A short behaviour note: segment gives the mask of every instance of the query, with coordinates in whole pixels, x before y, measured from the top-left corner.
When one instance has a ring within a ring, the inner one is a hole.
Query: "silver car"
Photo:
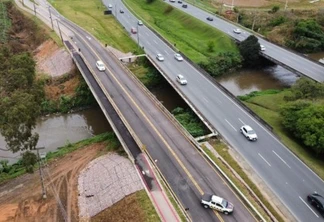
[[[183,61],[183,57],[178,53],[177,52],[174,56],[177,61]]]
[[[164,58],[162,54],[157,54],[156,59],[159,61],[164,61]]]
[[[179,74],[179,76],[178,74],[176,78],[177,82],[178,82],[182,85],[187,85],[187,81],[184,77],[183,75]]]

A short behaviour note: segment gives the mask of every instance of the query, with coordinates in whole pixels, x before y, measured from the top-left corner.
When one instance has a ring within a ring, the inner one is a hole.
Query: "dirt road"
[[[64,217],[71,221],[78,221],[77,188],[77,181],[79,173],[88,163],[99,155],[106,153],[104,146],[104,144],[95,144],[75,151],[58,160],[52,161],[44,171],[44,175],[46,179],[45,183],[47,188],[47,199],[42,199],[42,195],[40,179],[38,170],[33,174],[28,174],[11,181],[0,187],[0,221],[8,221],[27,222],[31,221],[35,222],[40,221],[64,221]]]

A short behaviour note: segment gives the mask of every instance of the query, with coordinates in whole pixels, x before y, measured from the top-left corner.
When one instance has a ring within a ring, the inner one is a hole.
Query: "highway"
[[[279,46],[269,42],[259,37],[258,38],[260,43],[266,47],[266,50],[261,53],[267,58],[269,58],[274,61],[278,61],[278,63],[282,65],[286,68],[292,71],[306,76],[320,82],[324,82],[324,66],[295,53],[295,52],[283,48]],[[242,41],[252,34],[242,29],[242,34],[237,34],[233,32],[234,28],[241,28],[220,18],[200,9],[188,4],[188,8],[181,8],[182,4],[172,3],[167,1],[165,2],[169,4],[184,12],[189,14],[206,23],[229,35],[230,36],[239,41]],[[213,17],[215,21],[207,21],[206,19],[208,16]]]
[[[92,71],[103,91],[107,93],[117,107],[122,116],[127,122],[129,127],[135,132],[137,137],[145,146],[151,157],[156,160],[156,164],[185,208],[189,208],[187,212],[193,221],[257,221],[254,217],[214,168],[205,159],[197,150],[178,125],[174,125],[174,120],[160,110],[161,109],[136,80],[126,72],[124,68],[115,57],[111,54],[98,42],[89,34],[61,16],[53,9],[47,10],[47,5],[42,2],[38,2],[37,13],[42,14],[42,18],[50,16],[47,13],[51,11],[53,19],[57,19],[62,29],[68,30],[71,42],[78,48],[88,64],[88,68]],[[217,194],[229,200],[236,206],[233,214],[228,216],[209,210],[204,209],[200,204],[201,195],[206,192],[209,193]],[[98,60],[103,60],[107,68],[105,72],[100,72],[96,69],[95,62]],[[24,3],[28,5],[29,1]]]
[[[323,181],[294,155],[269,131],[257,121],[203,75],[199,72],[186,61],[179,62],[174,59],[174,51],[145,26],[137,26],[137,19],[126,8],[121,1],[110,1],[104,0],[105,5],[111,4],[118,9],[112,11],[118,13],[117,18],[126,30],[130,31],[131,27],[135,27],[139,29],[139,44],[144,47],[146,53],[154,59],[158,52],[164,55],[165,61],[161,62],[156,61],[159,65],[160,69],[173,81],[173,85],[177,85],[175,78],[177,74],[183,74],[188,81],[188,85],[184,86],[177,86],[182,94],[184,94],[194,106],[198,108],[203,115],[221,134],[237,152],[239,152],[276,195],[279,200],[291,211],[298,221],[322,221],[321,216],[307,202],[306,195],[315,191],[324,195],[324,185]],[[258,142],[249,142],[240,134],[239,129],[244,123],[250,125],[258,134]],[[206,21],[207,14],[193,9],[193,6],[189,5],[187,10],[196,16],[202,14],[202,20]],[[232,35],[233,26],[226,24],[227,32]],[[242,39],[249,34],[242,33],[238,38]],[[130,34],[136,42],[138,39],[136,34]],[[123,7],[125,13],[119,14],[119,8]],[[270,53],[272,46],[264,44]],[[173,6],[180,7],[180,4],[174,3]],[[214,20],[213,24],[217,24],[218,20]]]

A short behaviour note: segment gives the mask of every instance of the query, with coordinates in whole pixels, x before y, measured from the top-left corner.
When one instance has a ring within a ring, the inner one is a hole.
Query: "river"
[[[99,107],[97,107],[69,114],[51,115],[46,116],[42,117],[37,120],[37,125],[35,131],[39,133],[39,141],[37,147],[44,147],[46,148],[40,152],[47,152],[56,150],[57,148],[65,145],[69,143],[73,143],[93,136],[108,131],[113,131],[109,124]],[[0,150],[0,159],[8,159],[11,164],[21,157],[19,152],[15,153]],[[0,134],[0,148],[5,148],[6,144],[3,137]]]

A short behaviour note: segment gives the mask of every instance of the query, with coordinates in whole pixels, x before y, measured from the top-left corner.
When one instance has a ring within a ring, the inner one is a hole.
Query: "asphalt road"
[[[58,19],[61,27],[61,29],[70,30],[71,41],[78,47],[101,84],[105,92],[108,92],[131,128],[135,131],[137,136],[146,147],[152,158],[156,160],[156,164],[180,200],[183,206],[189,209],[188,213],[194,221],[256,221],[253,216],[227,184],[210,165],[196,149],[192,144],[170,120],[143,91],[136,81],[127,74],[116,59],[103,48],[93,37],[64,18],[59,15],[53,8],[51,11],[53,19]],[[233,202],[235,206],[235,210],[233,214],[228,216],[209,210],[204,209],[200,204],[200,197],[204,192],[217,194]],[[37,8],[37,13],[42,14],[42,18],[48,18],[47,4],[40,2]],[[103,61],[108,69],[104,72],[100,72],[95,68],[95,63],[99,59]]]
[[[104,0],[105,5],[111,4],[119,10],[112,10],[117,13],[117,18],[126,29],[130,31],[131,27],[139,28],[139,44],[144,47],[147,54],[154,58],[158,52],[164,54],[165,62],[160,62],[156,61],[165,74],[177,84],[175,80],[176,74],[182,73],[188,81],[188,86],[179,87],[181,92],[195,105],[204,116],[222,135],[231,145],[235,149],[239,152],[254,169],[257,173],[299,221],[321,221],[323,220],[317,211],[307,203],[306,195],[315,191],[324,195],[324,182],[297,158],[274,136],[258,122],[218,88],[207,79],[186,61],[179,62],[174,59],[174,51],[155,35],[146,26],[137,26],[137,20],[126,8],[120,1],[117,2]],[[249,142],[240,134],[239,129],[244,124],[250,125],[257,133],[259,138],[257,142]],[[195,16],[203,16],[202,20],[206,21],[207,14],[198,10],[192,10],[193,6],[188,5],[188,10]],[[234,26],[224,23],[224,28],[227,27],[227,32],[231,35],[235,35],[232,31]],[[243,33],[236,37],[243,39],[249,34]],[[260,42],[267,47],[267,51],[271,52],[271,46]],[[136,42],[138,39],[136,34],[130,34]],[[126,11],[122,14],[118,12],[121,7]],[[174,6],[180,7],[179,3],[173,3]],[[214,20],[213,24],[218,24],[218,20]]]
[[[292,51],[288,50],[276,45],[269,42],[261,38],[258,38],[260,43],[266,47],[266,50],[262,53],[271,58],[285,65],[291,69],[296,71],[313,79],[320,82],[324,82],[324,66],[318,63],[312,61],[300,55],[296,54]],[[243,29],[241,34],[237,34],[233,32],[233,30],[240,27],[234,25],[228,22],[210,14],[200,9],[188,4],[188,8],[182,8],[182,4],[167,2],[165,2],[179,9],[216,28],[234,38],[241,41],[247,38],[251,34]],[[207,21],[206,19],[208,16],[213,17],[214,21]]]

